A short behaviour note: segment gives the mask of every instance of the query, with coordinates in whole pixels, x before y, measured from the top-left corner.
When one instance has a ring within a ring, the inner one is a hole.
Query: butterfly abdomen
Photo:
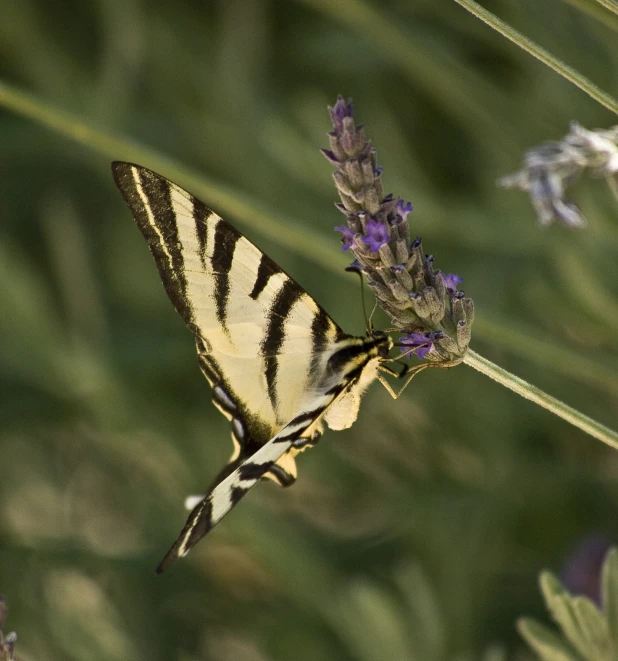
[[[326,367],[327,373],[340,380],[341,377],[356,378],[361,374],[367,364],[373,360],[380,361],[383,354],[388,353],[392,344],[392,340],[385,336],[363,338],[350,336],[338,342],[333,349],[328,359]]]

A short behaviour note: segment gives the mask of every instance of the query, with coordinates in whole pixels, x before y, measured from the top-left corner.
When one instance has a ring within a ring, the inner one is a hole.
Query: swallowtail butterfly
[[[392,371],[384,366],[393,341],[383,333],[372,332],[366,337],[347,336],[307,292],[236,229],[186,191],[161,176],[141,166],[123,162],[112,163],[114,179],[150,249],[169,298],[196,340],[199,366],[212,387],[212,402],[231,422],[234,451],[229,462],[191,512],[180,535],[156,570],[162,572],[177,558],[183,556],[230,511],[261,478],[269,478],[285,487],[296,480],[295,454],[318,441],[324,423],[336,431],[351,426],[357,416],[362,391],[376,378],[382,379],[377,370]]]

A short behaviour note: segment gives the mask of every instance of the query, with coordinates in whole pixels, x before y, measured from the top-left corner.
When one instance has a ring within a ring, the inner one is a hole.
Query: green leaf
[[[585,657],[586,643],[586,639],[581,629],[579,621],[576,615],[572,604],[570,595],[555,576],[547,570],[541,573],[539,580],[541,589],[548,609],[554,620],[560,627],[564,635],[572,644]]]
[[[549,571],[546,570],[541,572],[539,578],[539,582],[541,590],[547,605],[549,606],[550,602],[556,597],[561,597],[569,595],[568,591],[564,588],[558,579]]]
[[[530,618],[521,618],[517,623],[517,628],[520,634],[528,644],[536,653],[542,661],[582,661],[581,657],[557,634],[544,625]]]
[[[589,661],[595,661],[612,660],[612,647],[607,624],[602,614],[591,600],[586,597],[572,597],[553,574],[546,571],[541,573],[540,580],[541,589],[548,608],[553,618],[562,630],[563,634],[583,658]]]
[[[602,602],[610,637],[614,650],[618,651],[618,549],[612,548],[607,554],[603,565],[601,582],[602,592]]]
[[[612,645],[609,635],[607,623],[601,613],[592,601],[588,598],[583,596],[571,598],[571,606],[577,619],[582,636],[583,645],[579,649],[589,661],[600,661],[604,659],[612,661]]]

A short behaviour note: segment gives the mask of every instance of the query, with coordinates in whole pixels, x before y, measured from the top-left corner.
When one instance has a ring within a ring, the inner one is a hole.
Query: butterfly
[[[295,455],[318,441],[324,424],[335,430],[349,428],[356,419],[363,390],[376,378],[383,382],[391,394],[395,395],[378,371],[403,376],[385,366],[393,341],[383,332],[371,330],[365,338],[346,335],[304,289],[236,229],[192,195],[160,175],[141,166],[124,162],[113,162],[113,177],[150,249],[169,298],[196,340],[199,367],[212,387],[212,402],[230,420],[234,451],[229,462],[206,493],[193,508],[179,536],[156,570],[159,574],[178,558],[183,556],[228,513],[261,478],[268,478],[286,487],[296,480]]]

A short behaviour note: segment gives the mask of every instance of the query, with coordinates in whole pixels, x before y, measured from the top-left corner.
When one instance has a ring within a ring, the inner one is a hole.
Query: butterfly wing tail
[[[166,570],[176,559],[185,556],[191,548],[217,524],[275,464],[303,435],[306,430],[316,422],[341,391],[337,389],[324,395],[320,404],[311,410],[297,415],[269,441],[218,484],[195,506],[178,538],[155,571],[159,574]]]

